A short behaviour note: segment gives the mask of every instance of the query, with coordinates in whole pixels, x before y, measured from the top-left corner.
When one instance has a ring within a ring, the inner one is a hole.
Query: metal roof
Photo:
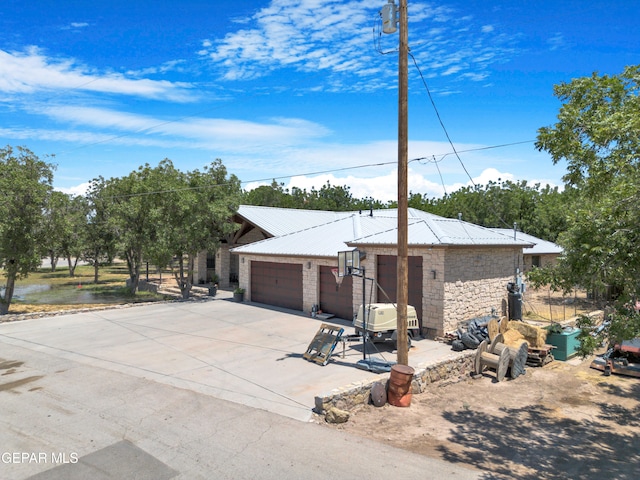
[[[555,254],[562,254],[564,251],[562,247],[556,244],[516,230],[515,234],[517,239],[524,240],[534,245],[523,252],[528,255]],[[505,229],[495,228],[491,230],[513,237],[514,237],[514,229]]]
[[[353,238],[358,231],[357,219],[352,213],[351,216],[337,219],[320,225],[316,225],[305,229],[241,246],[231,249],[235,253],[245,253],[271,255],[316,256],[336,256],[338,251],[352,250],[353,248],[346,245],[344,239]]]
[[[512,246],[531,247],[530,243],[522,239],[516,239],[474,224],[456,219],[445,218],[415,209],[409,208],[408,213],[408,245],[450,246],[457,245]],[[393,222],[388,228],[375,231],[369,235],[354,239],[348,244],[368,244],[395,245],[397,241],[397,209],[377,211],[381,214],[388,214],[387,218]]]
[[[252,224],[267,232],[275,237],[295,232],[330,222],[340,218],[351,215],[351,212],[337,212],[313,210],[307,210],[257,206],[241,205],[238,210],[238,215],[242,217]]]
[[[268,212],[269,207],[257,207],[261,210],[256,213],[256,209],[240,210],[239,214],[244,216],[243,211],[254,215],[250,221],[258,226],[271,232],[277,229],[270,225],[266,226],[255,222],[262,219],[271,222],[282,222],[289,231],[294,228],[298,219],[297,229],[265,240],[234,248],[232,252],[271,255],[316,256],[335,256],[338,251],[349,250],[358,245],[395,245],[397,241],[397,209],[381,210],[370,212],[322,212],[274,208],[272,212]],[[411,246],[448,246],[457,245],[508,246],[531,247],[532,243],[504,235],[499,232],[455,219],[448,219],[413,209],[408,210],[408,241]],[[313,220],[318,221],[329,219],[329,221],[313,224]],[[303,224],[312,224],[306,228]],[[311,214],[305,217],[305,213]]]

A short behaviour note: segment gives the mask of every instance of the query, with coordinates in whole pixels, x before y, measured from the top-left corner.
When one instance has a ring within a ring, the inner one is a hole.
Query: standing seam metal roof
[[[533,246],[527,249],[526,254],[529,255],[556,254],[562,254],[564,251],[562,247],[552,242],[544,240],[517,230],[515,233],[516,238],[519,239],[530,242]],[[513,237],[514,237],[514,229],[505,229],[495,228],[494,231]]]
[[[250,244],[234,248],[232,252],[271,255],[316,256],[335,256],[338,251],[349,250],[360,244],[396,245],[397,241],[397,209],[373,211],[373,217],[367,212],[363,214],[351,212],[320,212],[303,210],[275,209],[271,213],[269,207],[259,207],[259,212],[254,208],[241,209],[238,213],[243,217],[245,212],[253,216],[251,222],[271,232],[279,229],[271,225],[263,226],[259,219],[276,222],[275,215],[285,226],[279,230],[290,230],[295,226],[296,219],[302,219],[305,213],[311,214],[297,223],[298,228],[275,237]],[[531,247],[531,243],[524,240],[517,239],[486,228],[456,219],[448,219],[409,208],[408,228],[409,245],[437,246],[457,245],[508,246]],[[323,223],[313,223],[313,221],[328,220]]]

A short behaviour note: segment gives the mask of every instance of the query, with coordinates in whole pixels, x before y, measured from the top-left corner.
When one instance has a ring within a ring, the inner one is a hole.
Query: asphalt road
[[[274,328],[282,313],[253,310],[256,306],[208,302],[145,306],[104,312],[0,324],[0,479],[213,479],[281,479],[374,478],[378,477],[480,479],[479,472],[348,435],[289,415],[291,408],[303,409],[302,403],[291,395],[277,392],[278,382],[307,391],[311,376],[330,371],[286,353],[300,351],[318,326],[315,322],[282,338]],[[226,345],[224,376],[217,361],[205,355],[214,337],[202,324],[213,316],[232,322],[236,335],[243,321],[253,323],[251,331],[261,331],[279,345],[261,343],[263,349],[232,342],[217,331],[216,346]],[[247,405],[247,398],[264,394],[264,384],[258,386],[252,375],[271,377],[269,406],[285,403],[285,414]],[[239,381],[225,389],[223,385],[203,385],[206,376]],[[251,373],[261,354],[267,366]],[[294,314],[285,321],[303,324]],[[343,379],[335,365],[336,382]],[[267,329],[263,322],[275,322]],[[288,369],[277,370],[283,362]],[[236,352],[248,348],[243,356]]]

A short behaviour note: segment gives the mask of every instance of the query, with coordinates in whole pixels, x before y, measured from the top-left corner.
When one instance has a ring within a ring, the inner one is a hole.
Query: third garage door
[[[379,286],[386,292],[390,299],[386,298],[383,292],[379,288],[377,294],[378,302],[384,303],[397,301],[397,256],[377,255],[377,278]],[[422,328],[422,305],[423,289],[422,272],[423,268],[421,256],[410,256],[408,259],[408,304],[415,307],[420,326]]]

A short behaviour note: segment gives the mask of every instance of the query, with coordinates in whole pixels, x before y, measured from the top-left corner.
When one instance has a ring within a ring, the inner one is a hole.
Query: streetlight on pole
[[[397,10],[393,0],[389,0],[382,11],[384,33],[394,33],[396,22],[399,23],[399,37],[398,98],[398,211],[397,219],[398,223],[397,256],[397,364],[408,365],[408,335],[407,316],[408,294],[408,152],[408,27],[407,0],[399,0],[399,6]],[[399,22],[396,18],[396,11],[399,15]]]

